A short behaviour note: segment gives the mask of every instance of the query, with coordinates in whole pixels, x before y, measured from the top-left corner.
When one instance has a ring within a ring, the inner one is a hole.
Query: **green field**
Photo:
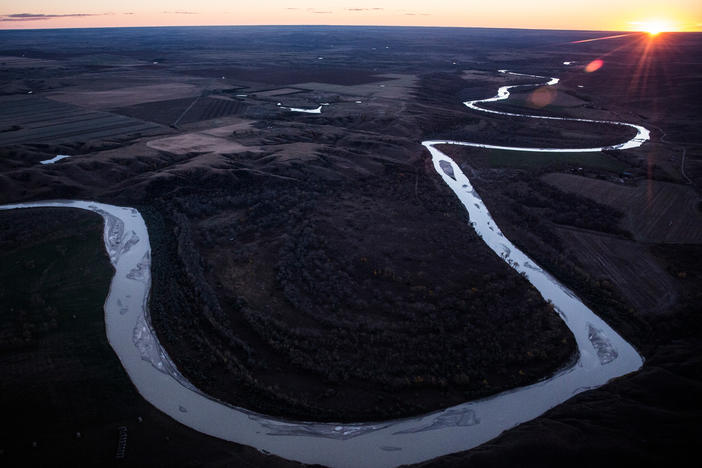
[[[0,395],[4,424],[11,432],[4,441],[5,456],[12,460],[20,456],[39,462],[58,450],[71,453],[78,459],[99,460],[99,453],[108,450],[113,459],[117,440],[102,433],[117,427],[104,427],[107,421],[126,423],[122,408],[132,405],[139,397],[130,384],[105,335],[103,305],[113,272],[102,243],[102,218],[95,214],[62,209],[0,212],[0,236],[4,239],[0,260],[0,328],[2,335],[0,350],[0,371],[3,376]]]
[[[3,348],[9,344],[11,348],[24,348],[42,344],[40,340],[49,339],[56,334],[82,333],[96,324],[102,325],[102,307],[113,271],[102,246],[102,219],[97,215],[85,213],[81,216],[70,216],[73,223],[69,228],[41,234],[23,231],[16,249],[0,252],[0,297],[5,306],[0,312],[0,325],[4,339]],[[7,219],[18,213],[4,212],[2,216]]]
[[[555,166],[574,166],[591,168],[615,172],[619,172],[629,167],[620,161],[612,157],[600,152],[588,153],[560,153],[528,152],[485,149],[479,152],[481,154],[476,156],[486,162],[487,166],[496,168],[501,167],[536,168]]]

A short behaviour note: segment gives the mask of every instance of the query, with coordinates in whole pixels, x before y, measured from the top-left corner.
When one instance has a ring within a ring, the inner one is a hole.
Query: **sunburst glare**
[[[648,33],[651,37],[656,36],[663,32],[670,32],[677,31],[679,28],[674,25],[673,22],[667,19],[656,18],[642,21],[632,22],[632,24],[636,26],[636,29]]]

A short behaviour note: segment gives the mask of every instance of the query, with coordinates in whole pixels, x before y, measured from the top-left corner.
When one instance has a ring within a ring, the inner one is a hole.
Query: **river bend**
[[[144,220],[136,209],[85,201],[45,201],[0,206],[0,210],[40,207],[65,207],[89,210],[102,216],[105,221],[104,243],[115,272],[104,307],[107,337],[132,381],[142,396],[160,410],[185,425],[205,434],[254,447],[264,452],[307,463],[344,467],[386,467],[419,462],[447,454],[470,449],[494,438],[504,431],[536,417],[580,392],[600,386],[612,379],[638,370],[644,361],[633,347],[579,300],[576,295],[540,267],[506,238],[494,221],[482,200],[458,165],[435,146],[447,144],[516,151],[591,152],[640,146],[649,138],[649,131],[643,127],[629,123],[526,115],[502,112],[482,107],[481,104],[508,99],[510,89],[520,86],[556,85],[559,79],[552,78],[545,83],[501,87],[493,98],[465,102],[466,106],[475,111],[518,117],[604,123],[633,127],[638,133],[631,140],[611,147],[562,149],[495,146],[475,142],[436,140],[422,142],[431,155],[436,171],[459,198],[469,213],[471,225],[493,251],[517,271],[524,274],[545,299],[551,301],[575,337],[579,353],[576,363],[552,376],[537,383],[421,416],[388,421],[339,424],[281,420],[223,403],[202,393],[180,373],[160,343],[152,327],[148,307],[151,280],[149,236]]]

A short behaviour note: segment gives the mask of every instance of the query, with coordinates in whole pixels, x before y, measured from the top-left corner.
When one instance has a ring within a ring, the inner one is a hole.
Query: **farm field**
[[[48,96],[57,101],[77,105],[92,109],[107,110],[127,105],[134,105],[146,102],[155,102],[171,98],[196,97],[199,93],[198,86],[188,83],[174,82],[149,85],[116,87],[112,89],[102,90],[85,90],[69,88],[61,91],[51,92]]]
[[[243,113],[247,106],[239,100],[229,99],[219,99],[204,97],[196,100],[192,98],[185,98],[172,100],[143,103],[128,107],[114,109],[113,112],[147,121],[155,122],[165,125],[185,124],[218,118]]]
[[[90,111],[78,107],[41,98],[6,98],[0,100],[3,110],[0,122],[0,145],[6,146],[23,143],[39,143],[48,142],[55,144],[111,139],[131,139],[146,135],[152,135],[165,132],[160,125],[109,113]]]
[[[232,68],[228,67],[195,69],[180,69],[182,73],[199,76],[230,79],[246,82],[259,83],[266,83],[276,85],[287,85],[311,82],[332,84],[344,86],[359,85],[381,81],[383,77],[378,77],[377,73],[367,70],[350,69],[346,67],[336,69],[324,66],[314,66],[303,69],[293,69],[278,67],[244,68]]]
[[[693,189],[683,185],[660,181],[641,181],[635,186],[616,184],[611,182],[568,174],[549,174],[543,177],[544,181],[565,191],[578,194],[605,205],[620,209],[624,212],[625,218],[622,225],[633,234],[636,239],[644,242],[679,243],[702,243],[702,212],[699,208],[699,202]]]
[[[569,254],[595,278],[606,278],[606,281],[612,281],[631,305],[643,314],[667,314],[677,298],[677,290],[674,278],[670,277],[650,253],[647,246],[628,240],[586,231],[560,227],[555,231],[567,246]],[[648,275],[640,275],[643,270]]]

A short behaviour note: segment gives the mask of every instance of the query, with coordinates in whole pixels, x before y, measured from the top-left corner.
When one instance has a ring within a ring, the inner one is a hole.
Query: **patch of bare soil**
[[[149,141],[147,144],[151,148],[170,153],[182,155],[193,153],[207,153],[228,154],[245,152],[250,151],[259,151],[258,148],[245,146],[231,139],[224,137],[219,137],[202,132],[185,134],[172,137]]]

